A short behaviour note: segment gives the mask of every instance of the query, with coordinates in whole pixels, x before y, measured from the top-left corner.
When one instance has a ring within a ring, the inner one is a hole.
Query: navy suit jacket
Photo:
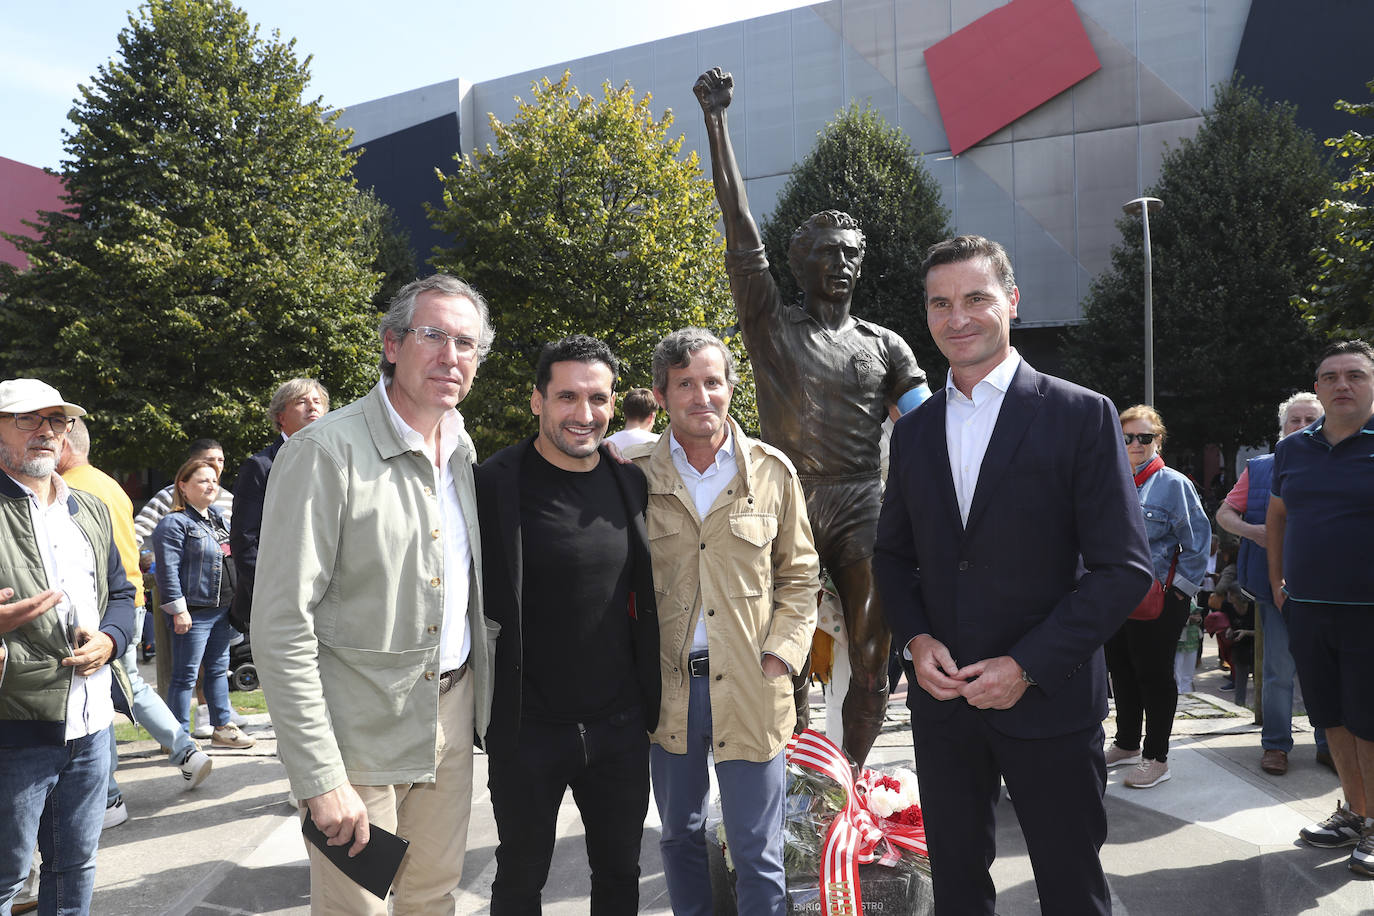
[[[230,546],[236,573],[235,592],[230,612],[231,621],[245,634],[249,634],[256,563],[267,481],[275,457],[285,441],[279,434],[272,444],[248,458],[240,469],[234,488],[234,512],[231,518],[230,533]]]
[[[944,388],[897,423],[891,441],[890,470],[875,545],[874,569],[895,646],[904,648],[916,635],[929,634],[944,644],[959,665],[1010,654],[1036,682],[1011,709],[981,711],[991,726],[1016,738],[1056,737],[1099,724],[1107,714],[1105,666],[1100,647],[1121,625],[1151,586],[1150,558],[1137,493],[1129,473],[1117,412],[1104,396],[1037,371],[1022,360],[1007,391],[980,470],[967,525],[960,518],[946,444],[946,392]],[[963,698],[939,702],[914,683],[907,696],[913,719],[943,720]]]
[[[523,547],[520,504],[520,466],[534,440],[532,436],[493,455],[476,468],[475,478],[482,548],[484,609],[488,618],[502,625],[496,648],[492,711],[484,746],[489,753],[513,753],[517,748],[522,713],[523,617]],[[633,464],[620,464],[603,451],[601,458],[611,470],[621,491],[630,528],[632,572],[627,616],[641,697],[646,735],[656,727],[660,705],[661,678],[659,654],[659,630],[646,525],[647,485],[643,472]],[[570,665],[598,664],[597,659],[572,659]]]

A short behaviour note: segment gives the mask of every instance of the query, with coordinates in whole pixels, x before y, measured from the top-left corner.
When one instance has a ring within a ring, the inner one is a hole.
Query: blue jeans
[[[121,660],[130,682],[132,690],[131,704],[134,720],[164,747],[171,749],[169,760],[177,760],[194,743],[189,731],[180,724],[160,695],[142,679],[137,663],[137,642],[131,640]],[[118,750],[111,725],[109,778],[107,788],[107,806],[115,803],[122,797],[114,775],[118,765]],[[136,629],[143,624],[145,608],[138,608]]]
[[[230,642],[235,632],[228,618],[228,606],[215,608],[195,609],[190,614],[192,621],[191,628],[184,634],[172,633],[172,670],[167,705],[182,727],[189,732],[190,724],[190,704],[199,668],[204,664],[203,688],[213,726],[218,727],[231,723],[227,678]]]
[[[1275,749],[1290,753],[1293,746],[1291,727],[1294,691],[1293,686],[1296,669],[1289,645],[1289,637],[1286,619],[1273,603],[1257,600],[1264,641],[1263,661],[1262,746],[1266,750]],[[1317,727],[1314,732],[1318,751],[1325,751],[1327,746],[1324,730]]]
[[[105,808],[101,791],[107,779],[109,730],[103,730],[59,745],[7,747],[0,751],[0,800],[0,912],[9,913],[10,903],[27,878],[36,838],[42,860],[39,903],[42,916],[88,913],[95,878],[95,859]]]
[[[662,824],[660,847],[671,907],[677,916],[711,916],[713,908],[704,830],[709,793],[708,758],[712,732],[708,677],[691,678],[686,754],[671,754],[658,745],[651,746],[650,763],[654,793]],[[782,834],[786,783],[784,752],[763,763],[735,760],[714,763],[721,799],[722,817],[737,878],[737,909],[740,914],[781,916],[787,912]]]

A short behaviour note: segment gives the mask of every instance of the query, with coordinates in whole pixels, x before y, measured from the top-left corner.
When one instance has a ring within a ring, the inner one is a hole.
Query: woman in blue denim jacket
[[[213,726],[212,746],[241,748],[253,746],[254,740],[244,735],[231,721],[227,677],[230,641],[235,634],[227,616],[234,589],[228,556],[228,529],[219,510],[212,505],[219,488],[217,466],[201,457],[186,462],[177,472],[171,513],[161,519],[153,533],[157,583],[162,610],[172,617],[172,675],[167,698],[169,707],[184,728],[190,729],[189,704],[202,661],[205,667],[204,690]]]
[[[1177,685],[1174,674],[1174,650],[1205,572],[1213,533],[1194,485],[1184,475],[1164,465],[1159,453],[1167,433],[1161,416],[1150,406],[1135,405],[1120,414],[1128,461],[1139,492],[1155,578],[1165,589],[1162,613],[1154,620],[1127,620],[1104,647],[1116,706],[1117,732],[1106,752],[1107,767],[1135,764],[1122,781],[1128,788],[1150,788],[1170,778],[1167,762],[1167,750],[1177,703]]]

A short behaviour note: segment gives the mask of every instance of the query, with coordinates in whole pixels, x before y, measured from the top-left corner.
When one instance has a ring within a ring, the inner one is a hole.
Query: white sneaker
[[[214,762],[210,757],[198,748],[192,746],[185,751],[178,762],[179,768],[187,789],[193,788],[200,784],[211,771]]]
[[[116,827],[128,821],[129,817],[128,811],[122,798],[111,805],[107,806],[104,815],[102,830]]]
[[[230,713],[230,722],[237,727],[243,728],[249,724],[245,716],[244,716],[231,706]]]
[[[191,733],[192,737],[199,740],[208,739],[212,737],[214,729],[211,723],[209,711],[207,705],[198,705],[196,708],[195,727]]]

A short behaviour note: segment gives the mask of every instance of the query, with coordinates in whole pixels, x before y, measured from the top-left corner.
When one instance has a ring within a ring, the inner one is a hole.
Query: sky
[[[309,97],[321,96],[328,107],[340,107],[459,77],[477,82],[623,47],[806,5],[802,0],[246,0],[236,1],[265,36],[278,29],[283,39],[295,38],[298,57],[312,56]],[[117,37],[136,6],[127,0],[0,0],[0,155],[38,167],[58,168],[63,157],[63,134],[77,89],[118,53]]]

